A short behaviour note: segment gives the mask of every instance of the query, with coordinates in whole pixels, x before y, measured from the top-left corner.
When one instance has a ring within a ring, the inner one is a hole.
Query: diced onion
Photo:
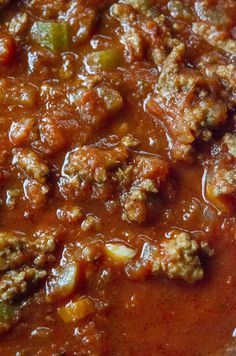
[[[155,260],[155,256],[156,256],[158,251],[158,247],[148,242],[145,242],[142,249],[140,258],[146,261],[151,261]]]
[[[136,256],[137,252],[136,250],[126,246],[127,245],[121,244],[112,244],[110,243],[105,245],[105,252],[108,257],[111,258],[116,261],[119,262],[125,261],[133,258]]]
[[[47,301],[49,302],[53,302],[62,299],[71,295],[76,287],[78,282],[78,265],[74,262],[60,268],[53,271],[53,275],[51,279],[47,284],[46,292],[47,296]]]

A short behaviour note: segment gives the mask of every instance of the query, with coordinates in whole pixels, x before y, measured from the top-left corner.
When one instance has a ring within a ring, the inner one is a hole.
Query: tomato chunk
[[[16,53],[16,45],[14,40],[12,36],[4,34],[0,34],[0,64],[7,64],[12,61]]]

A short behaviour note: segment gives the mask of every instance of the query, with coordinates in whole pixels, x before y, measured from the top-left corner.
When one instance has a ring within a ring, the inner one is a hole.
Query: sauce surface
[[[235,355],[236,349],[236,122],[236,0],[118,0],[22,0],[18,1],[0,1],[0,188],[0,355],[38,355],[136,355],[215,356]]]

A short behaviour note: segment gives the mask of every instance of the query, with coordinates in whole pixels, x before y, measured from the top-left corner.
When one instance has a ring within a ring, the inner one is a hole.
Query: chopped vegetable
[[[115,48],[111,49],[108,49],[101,51],[91,53],[87,55],[86,59],[86,63],[92,72],[98,69],[104,70],[105,71],[114,69],[120,64],[121,60],[121,53],[119,49]]]
[[[71,301],[64,306],[59,308],[58,309],[58,313],[59,315],[65,323],[75,322],[81,319],[83,319],[94,312],[95,310],[94,304],[92,300],[88,297],[84,297]]]
[[[158,247],[148,242],[144,243],[141,254],[140,258],[146,261],[151,261],[153,262],[157,257],[158,251]]]
[[[132,259],[137,253],[137,251],[136,250],[126,246],[127,245],[121,244],[106,244],[105,247],[105,252],[107,256],[118,262],[123,262],[127,260]]]
[[[17,321],[18,315],[16,311],[16,308],[8,304],[1,302],[0,303],[0,335],[4,333],[10,329],[15,323]]]
[[[6,304],[2,302],[0,302],[0,323],[7,322],[11,321],[14,317],[15,313],[15,308],[13,306]]]
[[[47,284],[46,292],[47,296],[47,301],[49,302],[53,302],[57,300],[62,299],[71,295],[75,289],[77,285],[78,273],[79,273],[78,264],[77,264],[73,262],[65,266],[53,270],[53,274],[52,278]]]
[[[101,85],[96,88],[99,97],[104,100],[105,103],[108,111],[111,114],[113,114],[117,112],[121,107],[123,103],[122,97],[118,91],[107,85]]]
[[[49,49],[53,51],[54,52],[63,52],[68,50],[69,48],[69,43],[68,26],[66,23],[50,22],[35,22],[31,30],[32,36],[41,46]]]
[[[21,13],[19,13],[10,21],[9,28],[9,32],[13,34],[14,35],[19,35],[23,34],[26,30],[28,26],[29,21],[29,17],[27,13],[25,12]]]

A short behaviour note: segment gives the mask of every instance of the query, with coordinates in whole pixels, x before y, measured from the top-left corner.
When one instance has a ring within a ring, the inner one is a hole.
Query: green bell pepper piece
[[[41,46],[49,49],[54,52],[63,52],[68,50],[69,46],[69,35],[68,26],[66,23],[52,22],[35,22],[31,30],[32,36]]]
[[[93,70],[100,69],[105,71],[114,69],[120,64],[121,60],[121,52],[120,50],[116,48],[111,48],[113,49],[108,49],[88,54],[86,58],[87,65]]]
[[[0,322],[7,322],[11,321],[14,317],[15,313],[15,308],[13,306],[6,304],[2,302],[0,302]]]

